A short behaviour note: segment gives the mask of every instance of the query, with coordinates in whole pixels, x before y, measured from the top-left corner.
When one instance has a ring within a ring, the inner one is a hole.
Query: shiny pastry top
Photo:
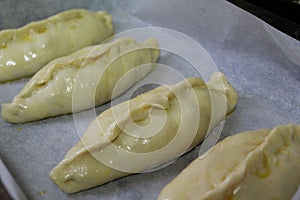
[[[64,56],[84,47],[96,44],[108,38],[113,34],[112,19],[110,15],[104,11],[92,12],[81,9],[75,9],[59,13],[42,21],[33,22],[21,28],[15,29],[4,30],[0,32],[0,82],[10,81],[27,76],[29,76],[33,74],[50,61],[58,57]]]
[[[114,93],[115,97],[127,89],[146,75],[151,70],[153,65],[159,58],[158,42],[154,39],[150,39],[140,43],[130,38],[121,38],[114,41],[98,45],[87,47],[67,56],[59,58],[50,62],[32,77],[19,94],[14,98],[12,102],[2,105],[2,116],[6,121],[14,123],[22,123],[42,119],[59,115],[77,112],[97,106],[105,102],[110,100],[116,84],[123,75],[129,73],[130,76],[127,81],[118,91]],[[138,66],[148,64],[143,68]]]
[[[201,142],[207,132],[217,125],[228,113],[232,112],[237,103],[237,93],[226,79],[223,74],[215,73],[206,85],[202,79],[196,77],[187,79],[174,85],[165,85],[140,95],[130,100],[114,106],[100,114],[89,126],[79,142],[69,150],[62,161],[51,171],[50,176],[53,181],[64,191],[72,193],[106,183],[115,179],[126,176],[132,173],[137,173],[166,163],[178,157]]]

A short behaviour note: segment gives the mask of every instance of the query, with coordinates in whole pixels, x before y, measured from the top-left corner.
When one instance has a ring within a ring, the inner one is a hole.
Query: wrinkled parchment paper
[[[220,71],[226,75],[239,94],[239,101],[236,111],[226,120],[221,138],[244,131],[294,123],[300,124],[300,46],[299,42],[282,33],[250,14],[225,1],[194,0],[182,1],[177,0],[127,1],[104,1],[88,0],[84,1],[74,0],[70,1],[48,0],[43,1],[35,0],[0,0],[0,29],[19,27],[33,20],[42,19],[60,11],[73,8],[86,8],[94,11],[99,10],[106,10],[113,15],[115,29],[117,33],[133,28],[155,26],[170,28],[188,35],[201,44],[211,56]],[[170,165],[157,171],[129,176],[93,189],[70,195],[66,194],[50,181],[48,174],[53,167],[62,159],[65,154],[79,139],[74,124],[72,114],[21,125],[6,123],[1,117],[0,122],[0,156],[7,166],[29,199],[127,199],[155,199],[164,186],[176,176],[189,163],[199,155],[200,145]],[[29,79],[25,78],[14,82],[0,84],[0,104],[11,101],[19,92]],[[182,63],[169,60],[167,56],[162,56],[160,62],[170,65],[178,65]],[[96,109],[100,112],[108,108],[109,103]],[[184,68],[184,71],[193,73],[192,68]],[[294,199],[300,199],[299,195]]]

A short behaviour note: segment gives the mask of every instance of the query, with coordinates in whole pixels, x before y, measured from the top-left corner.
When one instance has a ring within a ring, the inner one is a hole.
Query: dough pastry
[[[2,116],[6,121],[14,123],[22,123],[74,112],[78,112],[104,103],[110,100],[116,83],[125,73],[130,72],[129,78],[122,88],[118,87],[118,92],[114,93],[114,97],[123,92],[146,75],[151,70],[153,65],[159,58],[159,53],[157,40],[153,39],[149,39],[143,43],[138,43],[134,40],[130,38],[122,38],[112,42],[94,46],[86,47],[68,56],[59,58],[49,63],[33,76],[31,80],[27,83],[19,95],[16,96],[11,103],[2,105]],[[135,67],[143,64],[149,64],[144,67]],[[74,96],[75,91],[77,95]]]
[[[256,131],[251,131],[228,137],[194,161],[186,168],[170,183],[165,187],[158,198],[160,200],[199,199],[203,200],[214,199],[212,200],[237,199],[249,200],[256,199],[260,200],[273,199],[291,199],[296,191],[300,183],[300,126],[294,125],[288,125],[286,126],[279,126],[272,129],[264,129]]]
[[[32,75],[50,61],[58,57],[64,56],[82,48],[86,46],[97,44],[113,34],[112,20],[110,15],[103,11],[94,13],[81,9],[76,9],[63,12],[44,20],[31,23],[18,29],[4,30],[0,32],[0,82],[9,81]]]
[[[106,183],[115,179],[146,170],[167,162],[179,156],[200,143],[207,132],[209,126],[213,127],[219,123],[228,113],[232,112],[237,102],[237,93],[227,81],[221,73],[215,73],[207,85],[199,78],[189,78],[175,85],[167,86],[162,86],[141,95],[135,98],[112,107],[99,115],[90,125],[79,143],[69,150],[62,161],[50,172],[50,178],[64,191],[68,193],[72,193]],[[211,107],[221,108],[223,104],[224,112],[215,110],[213,115]],[[200,111],[200,115],[197,119],[197,117]]]

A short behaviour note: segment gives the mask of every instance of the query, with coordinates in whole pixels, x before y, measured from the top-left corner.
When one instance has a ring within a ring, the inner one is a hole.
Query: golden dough
[[[207,85],[199,78],[190,78],[175,85],[167,86],[162,86],[140,95],[135,98],[112,107],[99,115],[90,125],[79,143],[69,150],[64,159],[51,171],[50,177],[64,192],[71,193],[97,186],[127,175],[140,172],[167,162],[177,157],[191,148],[200,143],[210,127],[216,126],[228,113],[232,112],[237,103],[237,93],[227,81],[223,74],[215,73]],[[224,107],[224,111],[216,109],[212,115],[212,106],[218,106],[220,109],[222,104]],[[194,117],[200,112],[199,118]]]
[[[84,48],[70,55],[59,58],[49,63],[33,76],[20,93],[15,97],[11,103],[2,105],[2,116],[6,121],[14,123],[20,123],[32,121],[54,116],[82,111],[104,103],[110,100],[116,83],[123,75],[130,71],[130,75],[117,93],[114,93],[114,97],[123,92],[146,75],[152,68],[154,63],[158,60],[160,52],[159,53],[157,40],[153,39],[149,39],[143,43],[138,43],[134,40],[130,38],[121,38],[116,41]],[[142,68],[137,66],[150,63],[150,64]]]
[[[300,126],[294,125],[280,126],[271,129],[264,129],[256,131],[251,131],[242,133],[226,138],[194,161],[187,167],[171,182],[165,187],[158,198],[160,200],[178,200],[189,199],[210,200],[239,199],[248,200],[257,199],[261,200],[272,199],[291,199],[296,191],[300,183]]]
[[[60,13],[41,21],[33,22],[23,27],[16,29],[4,30],[0,32],[0,83],[13,80],[34,74],[36,72],[51,60],[69,54],[86,46],[97,44],[111,36],[113,33],[112,20],[110,15],[104,11],[100,11],[95,13],[80,9],[76,9]]]

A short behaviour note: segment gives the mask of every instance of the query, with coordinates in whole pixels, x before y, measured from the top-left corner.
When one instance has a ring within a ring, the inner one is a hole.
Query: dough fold
[[[265,129],[241,133],[233,136],[228,137],[209,150],[194,161],[187,167],[172,181],[164,188],[158,198],[160,200],[194,199],[209,200],[239,199],[248,200],[256,199],[260,200],[271,199],[291,199],[296,191],[300,183],[300,126],[291,124],[286,126],[278,126],[272,129]]]
[[[52,61],[35,74],[18,95],[10,103],[2,105],[2,117],[7,121],[13,123],[22,123],[70,113],[74,113],[100,105],[110,100],[113,96],[115,97],[123,92],[145,76],[152,68],[154,64],[158,60],[160,52],[158,48],[158,43],[156,39],[148,39],[143,43],[139,43],[130,38],[121,38],[111,42],[94,46],[86,47],[72,54]],[[121,87],[115,88],[116,83],[125,75],[126,75],[122,82]]]
[[[112,20],[111,15],[103,11],[93,13],[83,9],[75,9],[73,10],[65,11],[43,20],[31,23],[21,28],[4,30],[0,32],[0,83],[13,80],[32,75],[50,61],[56,58],[67,55],[86,46],[94,45],[97,44],[111,36],[113,32]]]
[[[210,127],[216,126],[228,113],[232,112],[236,105],[238,97],[236,92],[226,79],[224,75],[220,73],[215,73],[206,85],[200,78],[190,78],[178,83],[174,85],[165,85],[140,95],[133,99],[114,106],[100,114],[90,125],[81,139],[75,146],[68,151],[64,158],[50,173],[50,178],[64,191],[68,193],[72,193],[100,185],[121,177],[134,173],[138,173],[153,168],[170,161],[178,157],[201,142]]]

